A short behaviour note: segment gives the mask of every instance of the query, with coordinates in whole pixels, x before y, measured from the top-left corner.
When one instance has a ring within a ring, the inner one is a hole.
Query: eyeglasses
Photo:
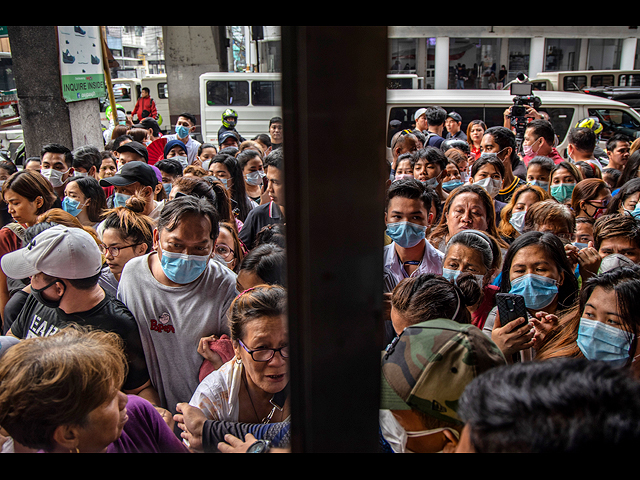
[[[250,354],[253,360],[259,362],[267,362],[271,360],[274,356],[276,352],[280,352],[281,357],[288,360],[289,356],[289,345],[276,349],[265,348],[253,350],[249,350],[245,344],[240,340],[238,340],[240,344],[245,350],[246,352]]]
[[[133,247],[138,245],[140,244],[134,244],[121,247],[107,247],[106,245],[102,244],[100,245],[99,246],[100,252],[104,255],[106,255],[108,251],[109,253],[112,257],[117,257],[122,249]]]
[[[231,256],[235,256],[235,252],[231,248],[224,244],[217,244],[214,248],[215,253],[219,255],[226,260]]]

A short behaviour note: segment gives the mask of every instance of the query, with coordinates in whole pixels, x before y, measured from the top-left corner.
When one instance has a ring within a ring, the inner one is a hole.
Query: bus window
[[[614,75],[592,75],[590,85],[588,86],[592,87],[613,86],[614,84]]]
[[[164,82],[157,84],[158,96],[158,98],[165,99],[169,98],[168,93],[168,83]]]
[[[206,84],[207,100],[207,104],[211,106],[249,106],[249,82],[245,81],[208,81]]]
[[[640,74],[620,74],[619,77],[618,85],[621,86],[640,86]]]
[[[633,117],[627,112],[620,110],[604,108],[605,109],[589,109],[589,116],[597,117],[604,128],[601,134],[602,140],[607,140],[612,136],[616,134],[622,134],[630,137],[635,138],[638,131],[640,131],[640,122]]]
[[[263,81],[253,80],[251,86],[251,103],[255,106],[281,106],[281,82],[267,81]]]
[[[583,87],[587,86],[587,79],[586,75],[573,75],[564,77],[563,82],[563,91],[580,91]]]

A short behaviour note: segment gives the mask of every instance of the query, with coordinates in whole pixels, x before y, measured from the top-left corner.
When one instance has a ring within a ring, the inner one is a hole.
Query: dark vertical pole
[[[387,27],[306,27],[282,26],[284,150],[290,334],[292,347],[291,375],[293,452],[375,452],[378,444],[378,412],[382,329],[383,217],[385,180],[388,176],[385,157]]]

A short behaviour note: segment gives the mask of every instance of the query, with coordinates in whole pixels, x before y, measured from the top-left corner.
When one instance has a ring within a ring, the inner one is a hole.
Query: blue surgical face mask
[[[573,245],[582,250],[583,249],[588,247],[588,243],[574,242]]]
[[[420,225],[410,222],[398,222],[387,224],[386,233],[396,244],[403,248],[410,248],[415,246],[425,238],[426,226]]]
[[[62,206],[63,210],[75,217],[77,217],[83,209],[84,203],[81,207],[79,201],[73,199],[69,197],[65,197],[62,202]]]
[[[172,183],[163,183],[163,189],[165,190],[167,197],[169,196],[172,189]]]
[[[176,125],[175,130],[176,134],[178,138],[187,138],[189,133],[189,128],[184,126],[178,125]]]
[[[528,274],[511,281],[511,288],[509,293],[520,295],[524,297],[525,305],[528,309],[539,310],[551,304],[558,295],[558,290],[557,281],[551,278],[535,274]]]
[[[520,211],[518,212],[513,212],[509,221],[509,222],[515,229],[518,233],[522,233],[524,229],[526,211]]]
[[[126,201],[132,196],[115,192],[114,195],[113,201],[114,207],[125,207],[126,203]]]
[[[573,191],[575,187],[575,183],[568,183],[566,184],[552,185],[550,191],[552,197],[556,199],[559,203],[563,203],[571,199]]]
[[[584,318],[580,318],[577,342],[579,348],[586,358],[593,361],[605,361],[615,366],[621,367],[625,365],[629,357],[629,352],[634,335],[604,323]]]
[[[447,182],[443,182],[442,187],[446,192],[450,192],[454,190],[456,188],[464,184],[465,183],[460,180],[452,180]]]
[[[548,190],[549,182],[547,181],[533,180],[528,183],[531,185],[537,186],[539,187],[546,191]]]
[[[632,216],[637,220],[640,220],[640,203],[639,203],[635,206],[634,210],[626,210],[625,208],[625,212]]]
[[[169,252],[161,250],[161,266],[168,279],[177,284],[188,284],[196,280],[206,269],[209,261],[209,255],[191,255]]]
[[[171,159],[180,162],[181,165],[183,169],[189,166],[188,157],[184,156],[173,156],[175,157],[171,157]]]

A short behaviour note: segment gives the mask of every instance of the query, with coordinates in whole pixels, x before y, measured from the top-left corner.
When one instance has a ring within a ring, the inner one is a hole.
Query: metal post
[[[378,445],[378,417],[382,325],[383,221],[385,181],[389,174],[385,158],[387,27],[310,27],[282,26],[284,146],[290,340],[292,347],[291,375],[293,452],[376,452]]]

